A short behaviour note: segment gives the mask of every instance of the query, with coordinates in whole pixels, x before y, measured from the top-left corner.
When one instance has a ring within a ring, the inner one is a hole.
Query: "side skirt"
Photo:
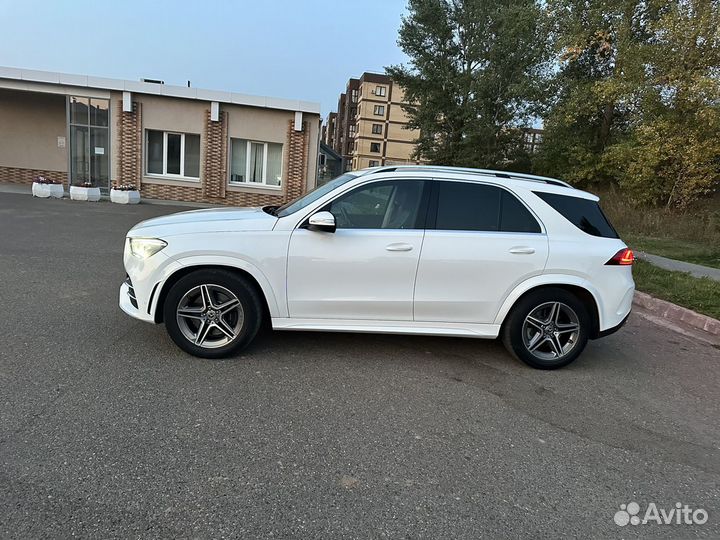
[[[500,330],[500,325],[492,324],[453,323],[400,321],[353,320],[313,319],[279,318],[272,318],[272,326],[274,330],[316,331],[403,334],[468,337],[492,339],[497,337]]]

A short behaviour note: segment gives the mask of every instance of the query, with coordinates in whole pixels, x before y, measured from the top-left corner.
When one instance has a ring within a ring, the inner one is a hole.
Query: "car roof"
[[[395,166],[381,166],[368,168],[353,172],[359,177],[383,173],[422,173],[433,176],[439,174],[468,179],[468,174],[479,179],[490,180],[498,184],[510,184],[530,190],[556,193],[583,198],[598,199],[595,195],[578,189],[559,179],[509,171],[430,165],[399,165]]]

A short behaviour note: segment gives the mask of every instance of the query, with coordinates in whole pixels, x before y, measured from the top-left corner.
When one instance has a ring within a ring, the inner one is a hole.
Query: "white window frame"
[[[185,139],[186,133],[147,128],[145,131],[145,175],[151,177],[165,177],[200,182],[200,176],[185,176]],[[163,133],[163,144],[162,173],[152,173],[148,171],[149,163],[148,155],[149,145],[149,131],[158,131]],[[180,135],[180,174],[172,173],[167,172],[167,160],[168,134],[176,135]],[[188,133],[188,135],[201,136],[198,134],[192,133]],[[200,161],[200,156],[197,157]]]
[[[384,105],[374,105],[374,115],[384,117],[385,113],[385,109]],[[382,112],[377,112],[380,111]]]
[[[386,95],[386,87],[377,85],[375,91],[375,95],[383,97],[387,96]]]
[[[234,186],[241,186],[260,187],[268,189],[282,189],[284,180],[283,173],[284,156],[285,150],[285,145],[281,143],[269,143],[265,141],[259,141],[246,139],[246,165],[245,178],[249,179],[250,173],[250,157],[251,144],[263,144],[263,156],[262,182],[250,182],[252,181],[236,182],[232,181],[232,139],[239,140],[243,140],[242,137],[231,137],[229,142],[230,144],[230,153],[229,151],[230,166],[228,166],[228,184]],[[267,184],[267,172],[268,144],[280,144],[281,148],[281,168],[280,185]]]

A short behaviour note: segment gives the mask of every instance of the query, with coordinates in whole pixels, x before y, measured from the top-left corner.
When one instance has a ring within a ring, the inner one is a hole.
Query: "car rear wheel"
[[[243,277],[224,270],[209,269],[196,271],[182,278],[172,286],[165,301],[163,314],[168,334],[179,347],[192,355],[204,358],[220,358],[228,356],[247,346],[256,335],[262,321],[262,304],[254,287]]]
[[[512,309],[502,329],[502,340],[508,350],[516,357],[532,367],[540,369],[556,369],[567,365],[573,361],[581,354],[587,343],[590,329],[590,317],[583,303],[569,291],[558,288],[544,288],[530,293],[521,299]]]

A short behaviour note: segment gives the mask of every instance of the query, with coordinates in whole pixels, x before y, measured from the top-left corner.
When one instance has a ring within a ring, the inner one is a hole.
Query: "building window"
[[[353,151],[353,143],[354,142],[350,141],[347,146],[348,150],[347,149],[347,154],[351,154]]]
[[[375,105],[374,108],[374,115],[380,116],[384,116],[385,112],[385,107],[382,105]]]
[[[150,130],[146,130],[146,170],[147,174],[199,179],[200,165],[200,135]]]
[[[326,155],[322,153],[320,153],[319,156],[319,162],[320,166],[325,166],[326,162]]]
[[[374,123],[376,124],[372,124],[372,133],[375,134],[382,134],[382,124],[378,124]]]
[[[352,102],[357,102],[358,98],[358,91],[357,89],[353,89],[351,92],[351,98]]]
[[[386,87],[382,86],[377,86],[375,90],[375,95],[378,96],[386,96]]]
[[[380,143],[376,142],[372,142],[370,145],[370,151],[374,153],[380,153]]]
[[[369,167],[376,167],[380,164],[378,160],[369,160]]]
[[[281,185],[282,169],[282,144],[253,141],[231,138],[231,151],[230,184],[252,184],[276,187]]]
[[[350,135],[355,134],[356,130],[356,125],[354,124],[350,124],[349,127],[349,133],[352,134]]]
[[[357,109],[356,107],[352,107],[350,112],[350,116],[354,119],[357,114]]]

